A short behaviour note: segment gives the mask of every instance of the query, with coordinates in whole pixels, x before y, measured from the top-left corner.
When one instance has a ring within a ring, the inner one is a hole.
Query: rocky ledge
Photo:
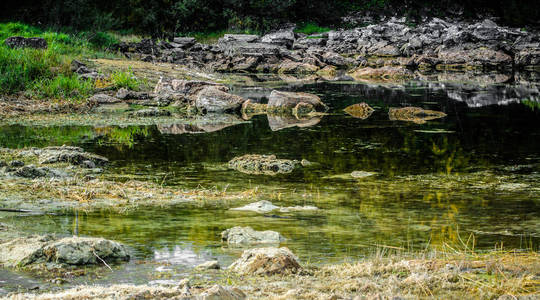
[[[540,67],[540,34],[536,31],[527,32],[520,29],[501,26],[488,19],[475,23],[442,20],[435,18],[416,26],[410,26],[405,19],[392,18],[384,22],[346,30],[336,30],[318,34],[307,35],[295,32],[294,27],[282,29],[262,36],[235,34],[228,34],[212,45],[197,43],[195,39],[187,37],[177,38],[170,42],[162,41],[158,43],[149,39],[136,43],[122,43],[114,45],[112,49],[123,53],[128,57],[151,61],[169,62],[221,72],[301,73],[334,73],[338,70],[354,70],[357,74],[359,68],[397,67],[412,70],[420,69],[455,70],[480,69],[536,69]],[[409,74],[405,71],[391,70],[393,74],[402,77]],[[369,71],[368,75],[373,76],[380,73]]]

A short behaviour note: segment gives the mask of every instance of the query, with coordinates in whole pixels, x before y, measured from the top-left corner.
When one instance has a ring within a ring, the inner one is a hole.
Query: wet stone
[[[254,244],[275,243],[279,243],[285,241],[285,238],[277,232],[273,231],[256,231],[250,227],[242,227],[238,226],[226,230],[221,233],[221,238],[223,242],[227,242],[229,244]]]

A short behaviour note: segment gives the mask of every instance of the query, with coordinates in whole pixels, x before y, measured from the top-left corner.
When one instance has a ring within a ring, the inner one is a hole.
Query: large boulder
[[[277,159],[275,155],[266,155],[248,154],[243,156],[237,157],[228,162],[228,166],[230,169],[234,169],[243,173],[257,175],[261,174],[268,175],[287,174],[293,172],[300,164],[297,160]]]
[[[13,48],[26,48],[43,49],[47,49],[48,45],[47,41],[45,39],[37,37],[26,38],[18,36],[13,36],[15,37],[10,37],[5,40],[5,43],[8,47]]]
[[[241,257],[232,264],[229,268],[235,272],[246,275],[269,275],[289,273],[295,273],[303,268],[300,265],[296,256],[287,248],[284,247],[280,248],[270,247],[268,248],[258,248],[244,251]]]
[[[285,238],[277,232],[273,231],[256,231],[250,227],[242,227],[238,226],[226,230],[221,233],[221,237],[223,242],[227,242],[229,244],[258,244],[279,243],[285,241]]]
[[[298,106],[301,103],[307,104],[312,106],[315,111],[320,112],[328,111],[328,107],[323,103],[319,97],[313,94],[306,93],[300,92],[285,92],[273,90],[269,97],[268,106],[268,111],[291,110]]]
[[[199,92],[196,100],[195,105],[200,111],[207,112],[214,112],[219,113],[229,111],[239,110],[242,104],[247,100],[240,96],[231,94],[214,87],[205,87]]]
[[[126,248],[122,245],[116,242],[100,238],[69,237],[61,239],[49,235],[45,236],[34,236],[19,238],[0,244],[0,263],[9,267],[23,267],[38,264],[45,264],[50,263],[60,265],[90,265],[103,264],[103,262],[128,261],[130,257]]]

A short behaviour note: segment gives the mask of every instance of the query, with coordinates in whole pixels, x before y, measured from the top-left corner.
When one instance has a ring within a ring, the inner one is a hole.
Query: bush
[[[331,28],[325,27],[321,27],[314,23],[309,22],[302,25],[295,30],[295,32],[302,33],[309,35],[316,33],[320,33],[327,32],[331,30]]]

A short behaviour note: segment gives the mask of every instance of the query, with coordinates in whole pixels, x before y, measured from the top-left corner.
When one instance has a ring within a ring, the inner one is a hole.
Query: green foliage
[[[331,30],[331,28],[327,27],[322,27],[317,25],[317,24],[310,22],[304,24],[295,30],[295,32],[299,33],[303,33],[309,35],[316,33],[322,33],[327,32]]]
[[[31,94],[40,98],[67,99],[84,99],[91,95],[94,87],[92,82],[88,80],[79,79],[77,75],[72,75],[68,76],[61,74],[55,77],[43,79],[35,82],[30,92]]]
[[[119,88],[124,88],[132,90],[138,90],[140,86],[140,82],[139,81],[133,72],[131,68],[127,71],[116,71],[110,75],[111,80],[114,86],[118,87]]]

